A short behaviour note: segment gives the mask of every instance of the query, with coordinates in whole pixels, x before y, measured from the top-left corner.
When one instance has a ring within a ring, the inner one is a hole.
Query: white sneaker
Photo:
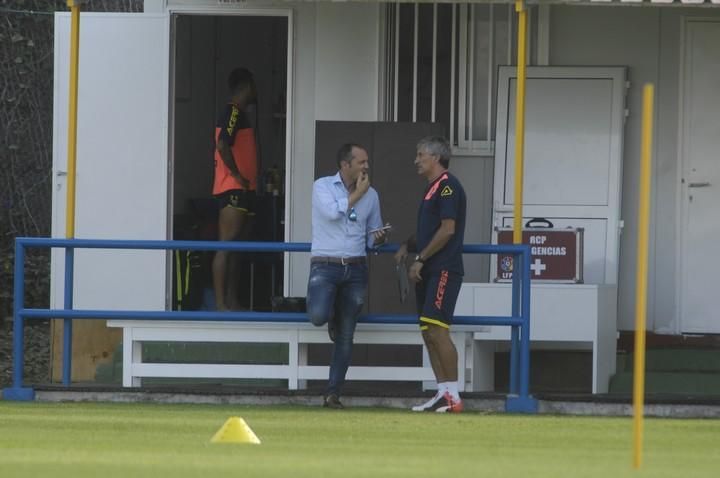
[[[435,396],[428,401],[420,405],[412,407],[411,411],[416,412],[433,411],[435,406],[439,403],[442,403],[443,396],[442,392],[438,391]]]

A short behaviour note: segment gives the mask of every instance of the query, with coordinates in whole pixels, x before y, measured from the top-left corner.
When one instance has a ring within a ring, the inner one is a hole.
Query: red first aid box
[[[569,228],[565,229],[545,228],[528,228],[523,230],[522,243],[531,246],[531,279],[535,281],[565,283],[583,283],[583,228]],[[495,282],[507,282],[512,279],[513,265],[513,256],[497,254]],[[513,236],[511,228],[496,228],[496,244],[513,244]]]

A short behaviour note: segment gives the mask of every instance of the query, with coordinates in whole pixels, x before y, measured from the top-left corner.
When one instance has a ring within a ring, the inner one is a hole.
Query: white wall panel
[[[716,9],[593,7],[560,5],[551,7],[551,65],[628,65],[631,85],[628,96],[629,116],[627,120],[624,159],[622,216],[625,226],[621,241],[618,327],[622,330],[634,329],[634,297],[640,138],[641,130],[640,121],[642,86],[646,81],[656,85],[651,230],[649,270],[648,329],[661,333],[679,333],[678,310],[678,277],[677,260],[679,253],[678,226],[680,219],[678,200],[680,180],[678,149],[679,79],[682,17],[696,17],[719,18],[720,14]]]
[[[550,41],[550,65],[593,65],[597,66],[616,65],[628,67],[628,76],[631,86],[628,92],[627,105],[630,115],[626,120],[623,159],[622,209],[621,214],[624,226],[620,240],[620,251],[618,285],[618,328],[622,330],[634,329],[634,294],[636,254],[640,140],[640,119],[643,83],[650,81],[657,82],[659,38],[659,9],[642,9],[622,7],[592,7],[558,6],[552,7]],[[651,291],[648,303],[648,328],[653,329],[654,295]],[[651,254],[650,265],[651,269],[650,290],[653,288],[654,261]]]
[[[319,2],[316,7],[316,63],[315,76],[316,120],[341,121],[374,121],[378,119],[377,107],[379,55],[379,4],[343,3]]]
[[[80,30],[75,237],[86,239],[161,239],[167,239],[168,50],[168,17],[164,15],[83,13]],[[164,251],[77,250],[75,257],[75,308],[163,310],[165,306],[166,255]],[[55,25],[55,89],[53,168],[55,184],[53,191],[53,237],[65,237],[66,178],[62,173],[67,170],[68,95],[70,14],[57,14]],[[62,251],[53,253],[52,286],[52,307],[62,307],[62,290],[64,263]]]

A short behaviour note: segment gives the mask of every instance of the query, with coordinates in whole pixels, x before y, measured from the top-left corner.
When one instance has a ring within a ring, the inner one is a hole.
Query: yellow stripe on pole
[[[639,224],[637,244],[636,301],[636,317],[634,351],[635,349],[633,384],[633,400],[634,418],[633,422],[634,452],[633,465],[635,469],[639,469],[642,462],[644,399],[645,369],[645,348],[647,293],[648,249],[651,180],[651,158],[653,123],[654,85],[646,84],[643,91],[642,129],[639,212]]]
[[[526,70],[526,51],[527,11],[523,0],[516,0],[515,7],[518,14],[518,46],[516,107],[515,142],[514,201],[513,238],[513,244],[522,244],[522,220],[524,159],[525,105]]]
[[[78,81],[79,34],[80,12],[80,2],[68,0],[67,4],[71,9],[71,28],[70,61],[69,101],[68,116],[68,140],[67,173],[66,218],[66,238],[74,238],[75,232],[75,208],[76,186],[76,163],[77,141],[77,115]]]

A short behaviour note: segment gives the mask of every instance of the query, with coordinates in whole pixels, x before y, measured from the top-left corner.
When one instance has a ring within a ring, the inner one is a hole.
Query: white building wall
[[[634,330],[636,242],[637,236],[642,84],[652,82],[656,87],[655,120],[653,163],[653,187],[649,268],[648,329],[663,333],[679,333],[679,322],[677,304],[677,258],[679,253],[677,232],[680,214],[677,196],[680,179],[678,150],[679,80],[680,71],[681,23],[684,16],[720,16],[720,12],[711,9],[600,7],[566,6],[551,6],[550,37],[550,65],[628,65],[631,85],[627,105],[631,113],[626,122],[623,179],[623,200],[622,215],[625,225],[621,240],[618,312],[618,326],[620,330]]]
[[[377,106],[378,89],[379,17],[380,4],[374,3],[333,3],[323,2],[316,4],[316,61],[315,76],[316,120],[351,121],[374,121],[378,119]]]
[[[679,210],[676,192],[680,181],[677,146],[681,23],[683,16],[720,16],[714,9],[609,7],[555,5],[550,8],[549,61],[550,66],[620,65],[629,67],[630,88],[627,101],[629,112],[625,132],[622,217],[625,224],[621,239],[618,324],[621,330],[633,330],[640,138],[641,89],[646,81],[657,85],[653,191],[653,209],[651,227],[648,328],[659,332],[674,333],[679,332],[676,290]],[[313,176],[315,120],[340,120],[371,121],[377,119],[380,5],[373,3],[246,2],[242,4],[218,6],[217,0],[168,0],[169,8],[206,6],[210,9],[269,8],[292,9],[294,14],[294,65],[292,162],[288,168],[289,186],[287,238],[291,241],[310,241],[310,195]],[[487,240],[490,226],[486,212],[491,206],[491,195],[475,190],[479,203],[473,206],[468,223],[468,242]],[[304,295],[308,263],[306,254],[293,254],[290,263],[290,295]],[[455,158],[451,167],[469,178],[478,177],[478,184],[485,184],[492,173],[479,158]],[[145,12],[161,11],[165,8],[163,0],[146,0]]]

